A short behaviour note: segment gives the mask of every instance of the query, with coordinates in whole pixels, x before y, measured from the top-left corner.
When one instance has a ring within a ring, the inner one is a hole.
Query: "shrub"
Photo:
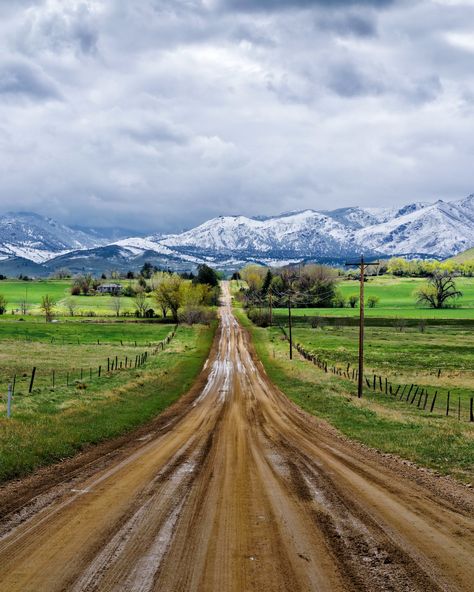
[[[336,293],[333,300],[333,306],[336,308],[344,308],[346,305],[346,299],[344,295],[340,293]]]
[[[349,304],[351,308],[355,308],[357,305],[359,301],[359,296],[355,295],[350,295],[349,298]]]
[[[199,324],[209,324],[216,316],[215,312],[205,307],[199,306],[187,306],[179,312],[179,321],[186,324],[190,325]]]
[[[367,301],[368,307],[371,308],[375,308],[378,303],[380,300],[380,298],[376,296],[370,296]]]
[[[247,314],[248,318],[256,325],[260,327],[266,327],[270,326],[270,313],[266,310],[254,309],[250,309]]]

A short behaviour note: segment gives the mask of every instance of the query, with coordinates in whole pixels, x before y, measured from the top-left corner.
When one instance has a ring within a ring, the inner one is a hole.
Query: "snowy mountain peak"
[[[147,260],[154,260],[158,265],[189,267],[203,262],[222,267],[235,267],[251,260],[273,265],[302,260],[335,261],[361,252],[374,256],[415,255],[447,257],[474,246],[474,193],[457,201],[413,202],[402,207],[382,208],[347,207],[329,211],[319,211],[308,209],[286,212],[276,216],[249,217],[242,215],[219,216],[206,221],[196,227],[181,233],[117,239],[115,231],[110,230],[102,237],[99,229],[70,228],[52,219],[29,212],[10,212],[0,217],[0,259],[24,258],[44,265],[49,270],[62,266],[96,271],[100,269],[127,269]]]

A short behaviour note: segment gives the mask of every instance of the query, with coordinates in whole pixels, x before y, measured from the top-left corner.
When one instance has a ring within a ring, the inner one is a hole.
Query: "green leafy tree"
[[[215,270],[209,266],[205,264],[198,265],[198,271],[197,275],[194,279],[194,283],[199,284],[206,284],[212,287],[217,286],[219,282],[219,278]]]
[[[418,303],[423,304],[428,304],[431,308],[438,309],[446,308],[455,299],[462,296],[462,292],[457,290],[453,276],[449,271],[435,271],[432,276],[428,279],[427,284],[421,288],[416,293]]]

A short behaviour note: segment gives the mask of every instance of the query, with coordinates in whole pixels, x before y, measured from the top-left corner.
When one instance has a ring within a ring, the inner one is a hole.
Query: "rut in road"
[[[5,592],[182,591],[237,592],[258,591],[338,591],[391,590],[396,591],[471,590],[474,579],[474,526],[471,513],[435,492],[395,473],[391,468],[342,439],[296,407],[271,384],[253,353],[248,336],[233,317],[226,283],[217,344],[207,363],[205,387],[170,410],[168,423],[155,428],[132,447],[65,481],[55,494],[46,492],[3,520],[0,542],[0,590]]]

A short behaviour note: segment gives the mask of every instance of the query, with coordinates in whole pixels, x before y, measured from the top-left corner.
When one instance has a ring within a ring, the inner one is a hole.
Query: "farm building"
[[[102,284],[97,287],[97,292],[103,294],[108,294],[115,295],[119,294],[122,290],[122,285],[120,284],[115,283],[112,283],[108,284]]]

